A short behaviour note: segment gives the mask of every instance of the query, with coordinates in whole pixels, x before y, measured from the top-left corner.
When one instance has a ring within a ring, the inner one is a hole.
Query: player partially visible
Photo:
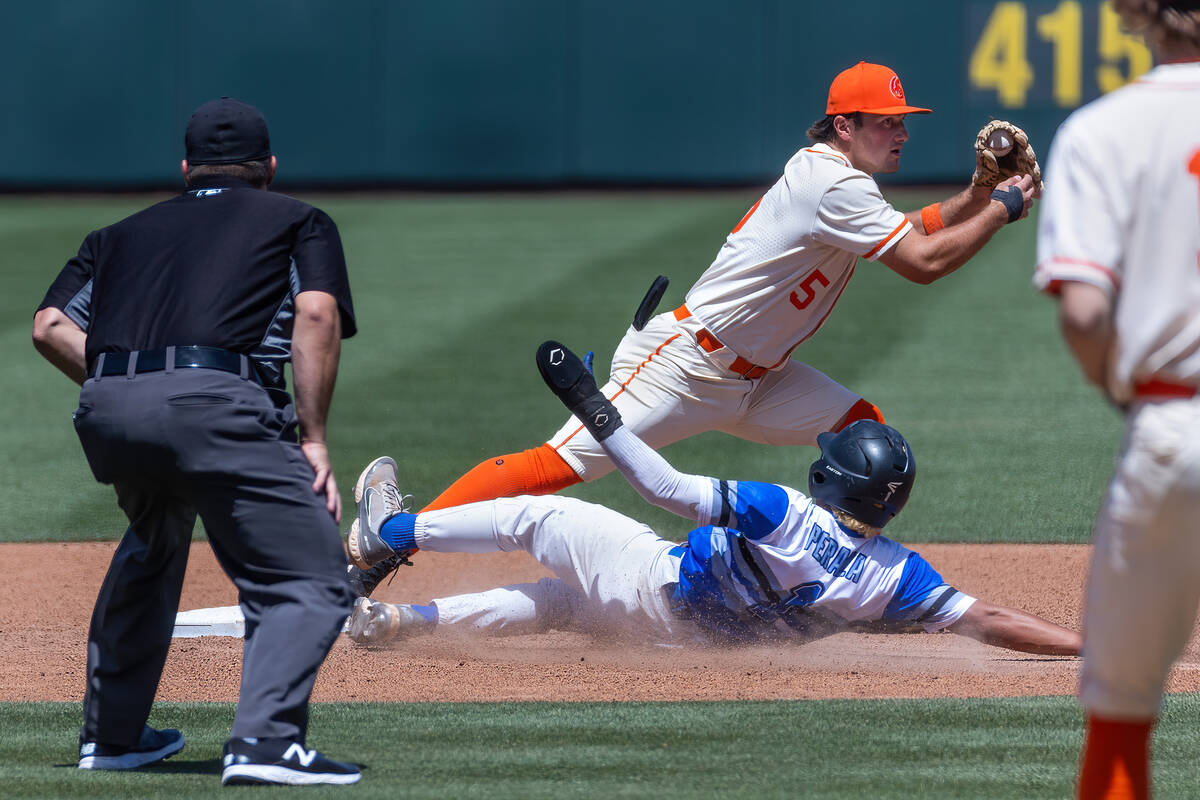
[[[384,457],[370,464],[359,481],[365,492],[349,536],[350,551],[367,564],[418,548],[441,552],[527,551],[558,578],[438,599],[425,606],[395,605],[360,597],[350,621],[350,636],[363,643],[378,644],[400,636],[454,627],[494,633],[510,633],[557,627],[637,637],[652,641],[746,643],[769,637],[808,636],[839,624],[868,623],[951,631],[1002,647],[1042,654],[1077,655],[1080,635],[1038,617],[973,598],[951,586],[919,555],[879,533],[906,504],[915,478],[915,462],[909,445],[897,431],[873,420],[859,420],[837,434],[820,435],[821,458],[809,470],[809,498],[794,489],[769,483],[728,481],[680,473],[624,426],[616,408],[597,389],[594,380],[567,348],[549,341],[539,350],[538,363],[547,383],[596,438],[622,473],[646,500],[700,524],[681,546],[663,539],[644,525],[608,509],[571,498],[524,496],[414,514],[401,511],[394,462]]]
[[[685,304],[629,330],[616,350],[604,393],[617,405],[628,427],[654,449],[714,429],[751,441],[777,445],[814,445],[819,432],[836,431],[858,419],[884,420],[878,407],[808,365],[791,359],[792,352],[823,326],[860,260],[879,261],[908,280],[928,284],[960,268],[1002,227],[1025,216],[1040,185],[1040,173],[1027,142],[999,164],[978,144],[979,163],[971,186],[943,202],[904,214],[885,201],[872,175],[897,172],[907,139],[906,115],[930,110],[908,104],[898,76],[888,67],[861,62],[837,75],[830,87],[825,115],[807,131],[812,142],[788,161],[783,175],[735,226],[709,268],[688,291]],[[486,459],[433,500],[427,511],[502,496],[552,493],[579,482],[595,480],[614,468],[607,452],[572,419],[538,448]],[[365,595],[393,565],[387,561],[367,575],[352,568],[352,580]]]
[[[1080,691],[1088,722],[1078,788],[1080,798],[1146,798],[1150,794],[1149,743],[1169,671],[1191,636],[1200,599],[1200,354],[1200,3],[1195,0],[1114,0],[1125,26],[1144,33],[1159,65],[1137,81],[1076,111],[1064,122],[1055,139],[1049,161],[1046,199],[1039,229],[1036,284],[1059,298],[1061,330],[1086,377],[1127,414],[1124,444],[1096,524],[1084,612],[1084,662]]]

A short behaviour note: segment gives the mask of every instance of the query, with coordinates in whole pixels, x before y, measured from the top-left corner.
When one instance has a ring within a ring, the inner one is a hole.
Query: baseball
[[[989,136],[986,142],[987,147],[998,157],[1002,157],[1011,151],[1013,143],[1007,132],[1000,130],[995,130]]]

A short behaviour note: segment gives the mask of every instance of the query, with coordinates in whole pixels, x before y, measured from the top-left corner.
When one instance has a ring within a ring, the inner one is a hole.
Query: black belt
[[[133,372],[138,374],[165,370],[167,366],[167,350],[174,350],[174,368],[195,368],[212,369],[232,373],[261,384],[261,380],[252,361],[245,355],[220,348],[208,346],[177,346],[165,349],[102,353],[89,368],[89,377],[123,375],[129,375],[130,360],[136,357]]]

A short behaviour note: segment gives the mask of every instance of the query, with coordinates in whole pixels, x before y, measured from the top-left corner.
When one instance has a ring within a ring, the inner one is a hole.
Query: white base
[[[177,613],[172,638],[193,638],[207,636],[219,636],[244,638],[245,622],[240,606],[229,606],[197,609]],[[347,630],[348,618],[342,630]]]
[[[230,606],[199,609],[177,613],[173,634],[173,638],[191,638],[207,636],[243,637],[245,625],[240,606]]]

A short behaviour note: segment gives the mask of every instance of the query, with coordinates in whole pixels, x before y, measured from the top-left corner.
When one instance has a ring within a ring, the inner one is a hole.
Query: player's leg
[[[472,545],[463,536],[464,530],[484,527],[481,512],[490,517],[491,531],[483,537],[500,550],[524,550],[561,579],[569,593],[554,599],[546,613],[561,618],[565,609],[574,618],[586,618],[588,628],[595,631],[611,630],[669,631],[672,619],[658,588],[677,577],[677,566],[666,563],[673,544],[660,538],[645,525],[602,506],[562,497],[525,498],[495,500],[488,508],[470,507],[457,516],[452,509],[429,516],[416,537],[418,544],[425,542],[433,548],[449,546],[459,550]],[[573,592],[585,600],[581,608],[570,604]],[[475,522],[463,526],[465,519],[474,518]]]
[[[168,421],[186,498],[199,512],[218,560],[237,588],[246,624],[240,697],[231,733],[231,745],[245,739],[305,743],[309,700],[316,675],[351,609],[353,597],[346,579],[346,557],[337,523],[325,508],[325,498],[312,492],[312,469],[297,445],[279,439],[292,422],[290,408],[276,409],[261,388],[247,381],[227,381],[220,373],[207,379],[224,381],[206,392],[230,397],[238,407],[254,409],[254,414],[234,414],[200,406],[174,406]],[[202,391],[204,376],[175,375],[176,383],[185,382],[180,390]]]
[[[537,495],[554,493],[583,480],[548,443],[538,447],[485,460],[459,478],[422,510],[433,510],[466,504],[496,497],[506,497],[524,494]]]
[[[386,520],[379,528],[379,539],[398,550],[416,548],[436,552],[480,553],[524,550],[559,577],[567,590],[581,595],[591,623],[601,627],[631,625],[670,631],[672,619],[658,588],[677,577],[677,564],[668,564],[668,552],[674,547],[642,524],[609,509],[571,498],[519,496],[416,514],[399,513]],[[578,608],[563,606],[568,600],[544,594],[545,604],[540,616],[577,616]],[[518,621],[528,621],[528,615],[518,609],[513,612]]]
[[[358,644],[374,646],[413,636],[455,630],[496,636],[538,633],[551,629],[576,629],[587,599],[557,578],[544,578],[534,583],[517,584],[483,591],[436,598],[427,604],[396,604],[359,597],[350,618],[348,634]]]
[[[196,512],[169,496],[118,484],[117,494],[131,524],[113,556],[92,615],[88,639],[87,679],[84,702],[84,724],[80,734],[81,742],[92,742],[117,748],[135,746],[143,732],[167,656],[187,561]]]
[[[162,381],[140,376],[134,380],[89,380],[82,389],[74,426],[93,472],[98,481],[114,484],[121,507],[131,524],[114,554],[95,605],[89,631],[80,768],[127,769],[150,763],[183,748],[183,737],[176,731],[155,732],[145,726],[168,652],[196,514],[169,489],[172,459],[162,446],[163,399],[156,387]]]
[[[552,629],[572,629],[580,615],[586,601],[579,592],[568,587],[563,580],[556,578],[543,578],[535,583],[517,584],[475,593],[470,593],[434,599],[430,604],[437,629],[468,629],[475,633],[494,635],[513,635],[542,632]]]
[[[1079,784],[1080,798],[1147,797],[1149,790],[1149,742],[1171,666],[1186,645],[1193,628],[1200,595],[1200,539],[1196,520],[1200,518],[1200,406],[1183,402],[1145,405],[1131,415],[1123,454],[1110,486],[1097,524],[1084,613],[1084,666],[1081,679],[1081,698],[1089,716]]]
[[[724,432],[749,440],[774,445],[815,445],[817,435],[827,431],[837,431],[858,419],[872,419],[883,423],[883,418],[878,408],[811,366],[792,360],[782,369],[769,373],[757,381],[752,393],[736,418],[718,428]]]

